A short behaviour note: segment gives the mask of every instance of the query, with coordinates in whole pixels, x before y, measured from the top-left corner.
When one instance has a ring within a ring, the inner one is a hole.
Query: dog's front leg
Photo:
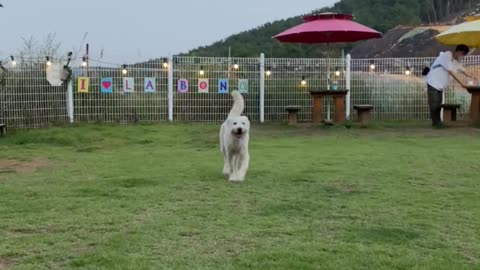
[[[249,164],[249,153],[247,152],[243,153],[241,153],[239,157],[237,179],[238,177],[238,181],[244,181],[248,170]]]
[[[228,153],[227,151],[223,150],[224,157],[224,161],[223,174],[226,179],[229,179],[229,177],[231,173],[231,169],[230,162],[229,158]]]
[[[228,159],[230,170],[229,177],[229,181],[237,181],[237,160],[237,155],[229,152]]]

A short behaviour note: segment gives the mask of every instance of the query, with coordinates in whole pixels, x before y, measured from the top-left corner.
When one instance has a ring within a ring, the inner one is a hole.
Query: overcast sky
[[[198,46],[207,45],[236,33],[250,29],[271,21],[307,13],[314,9],[332,5],[336,0],[202,0],[132,0],[83,0],[79,1],[63,0],[0,0],[4,7],[0,9],[0,60],[16,52],[22,45],[22,37],[33,36],[40,41],[49,33],[56,33],[56,39],[62,43],[62,50],[67,51],[80,47],[84,34],[88,32],[86,41],[90,44],[91,58],[98,58],[103,47],[104,53],[102,60],[114,63],[130,63],[187,51]]]

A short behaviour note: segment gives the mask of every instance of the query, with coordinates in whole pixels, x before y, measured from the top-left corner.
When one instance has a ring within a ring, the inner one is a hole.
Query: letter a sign
[[[154,93],[156,90],[155,85],[156,87],[156,79],[154,78],[144,78],[144,91],[147,93]]]

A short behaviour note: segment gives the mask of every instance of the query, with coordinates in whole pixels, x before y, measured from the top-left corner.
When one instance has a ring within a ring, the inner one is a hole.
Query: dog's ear
[[[249,120],[248,117],[244,116],[240,116],[242,117],[240,118],[242,122],[246,123],[244,124],[249,124]]]

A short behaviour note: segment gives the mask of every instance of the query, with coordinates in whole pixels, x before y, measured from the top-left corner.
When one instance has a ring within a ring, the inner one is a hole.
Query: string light
[[[123,65],[122,68],[122,73],[123,75],[127,75],[128,71],[127,70],[127,65]]]
[[[50,57],[48,56],[46,56],[46,63],[47,67],[51,66],[52,62],[50,61]]]
[[[169,65],[168,64],[168,60],[165,58],[164,57],[162,65],[164,69],[167,69]]]
[[[340,77],[341,73],[339,68],[337,67],[335,72],[335,76],[338,77]]]
[[[16,63],[15,59],[13,55],[11,57],[10,55],[11,60],[11,64],[14,68],[16,66],[17,62]]]
[[[370,64],[370,70],[373,71],[377,68],[376,67],[373,61],[371,61]]]
[[[204,69],[202,65],[200,68],[199,74],[200,76],[204,76],[205,72],[204,73]]]
[[[82,60],[82,67],[85,68],[86,68],[88,64],[87,65],[86,57],[83,57]]]
[[[302,78],[301,85],[304,86],[307,84],[305,77],[306,76],[302,76]]]
[[[271,76],[271,72],[270,68],[267,68],[266,72],[266,76]]]
[[[405,75],[409,76],[410,74],[411,76],[411,71],[409,66],[407,66],[405,71]]]

